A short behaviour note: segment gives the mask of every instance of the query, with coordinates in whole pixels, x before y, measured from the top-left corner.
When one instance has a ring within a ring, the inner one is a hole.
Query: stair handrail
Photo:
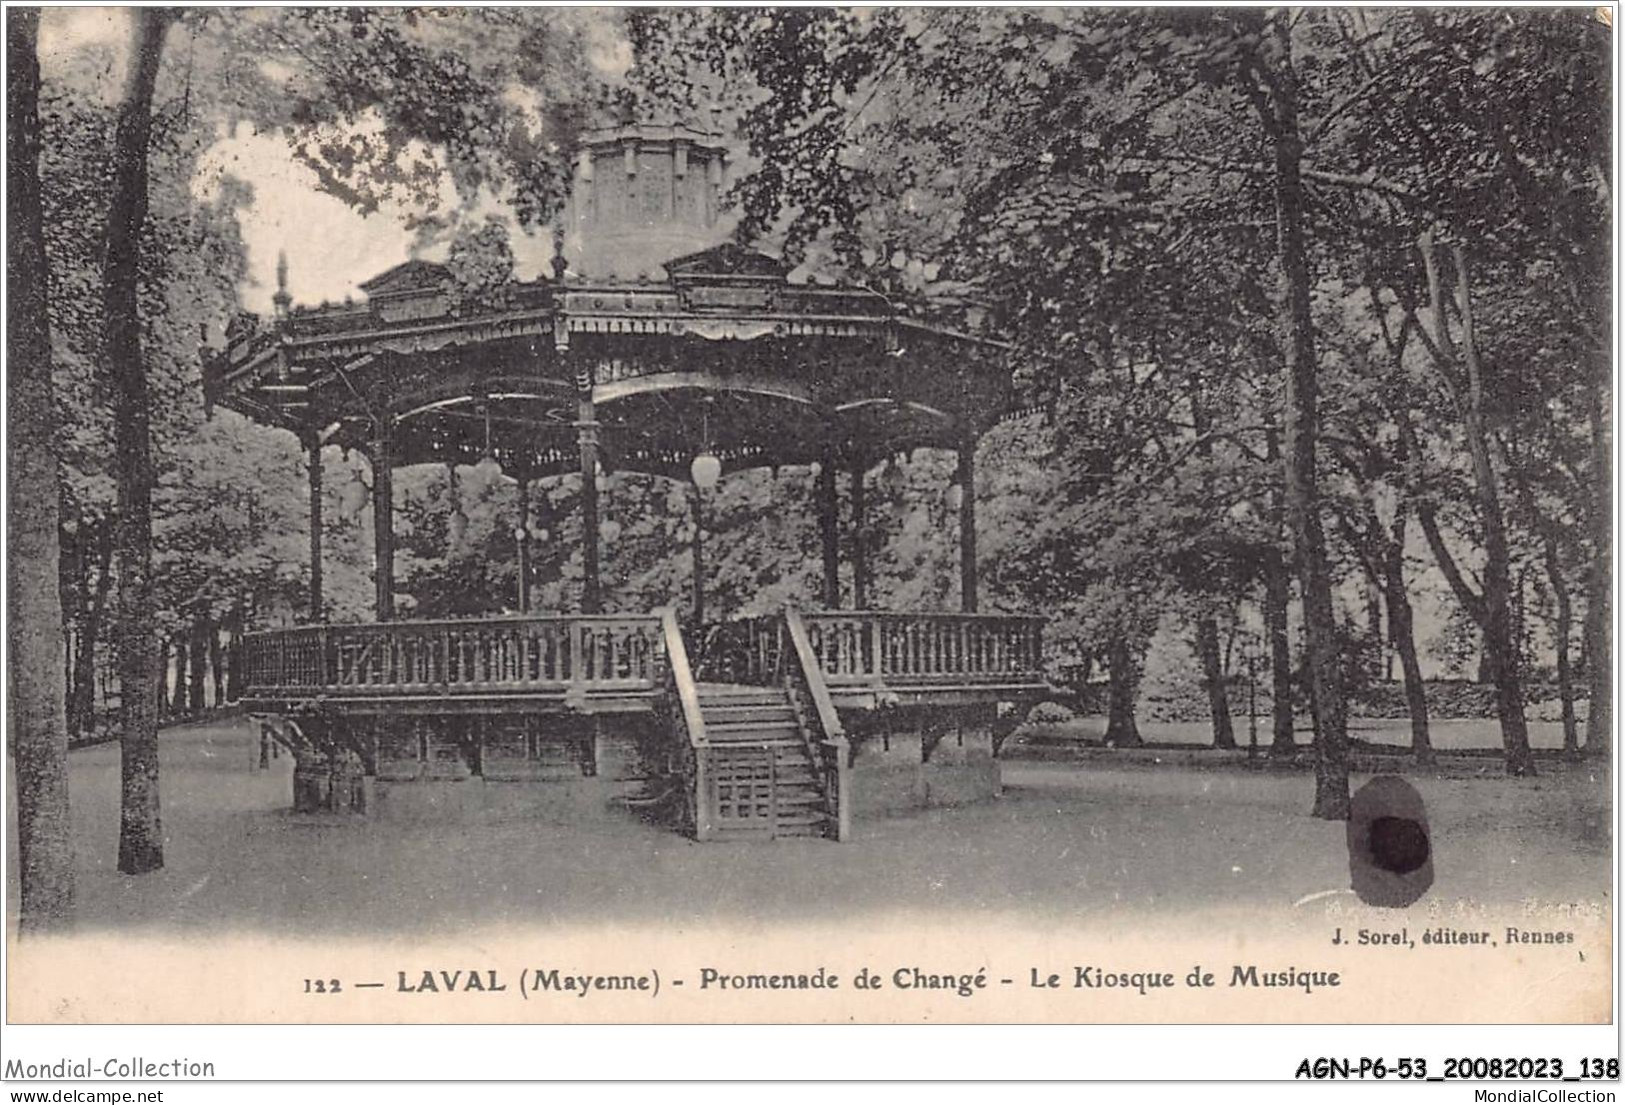
[[[845,740],[845,732],[823,678],[823,672],[799,611],[792,607],[785,607],[784,616],[792,647],[796,653],[802,681],[805,683],[816,712],[823,738],[827,740]]]
[[[784,609],[783,623],[796,657],[794,670],[781,653],[780,663],[788,678],[798,678],[812,702],[820,731],[818,762],[824,766],[826,811],[832,816],[836,841],[848,840],[851,829],[848,777],[849,743],[823,677],[823,670],[813,649],[800,613],[792,606]]]
[[[697,684],[694,679],[675,609],[671,607],[661,608],[660,617],[670,679],[677,692],[690,747],[700,748],[707,745],[704,720],[699,701]]]
[[[711,800],[708,776],[710,754],[698,692],[675,608],[668,606],[658,611],[666,657],[666,682],[676,690],[686,742],[684,771],[691,804],[691,825],[696,841],[709,840],[713,832]],[[667,713],[674,728],[679,719],[671,716],[668,708]]]

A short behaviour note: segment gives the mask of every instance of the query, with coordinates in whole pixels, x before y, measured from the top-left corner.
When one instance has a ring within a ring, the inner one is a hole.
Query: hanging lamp
[[[484,450],[481,459],[474,467],[486,481],[493,482],[502,475],[502,467],[495,455],[492,445],[491,417],[488,403],[481,403],[479,409],[484,418]]]
[[[702,491],[709,491],[717,485],[722,471],[722,461],[711,451],[708,421],[708,416],[711,400],[708,396],[702,409],[702,451],[693,458],[690,468],[691,478],[696,487]]]

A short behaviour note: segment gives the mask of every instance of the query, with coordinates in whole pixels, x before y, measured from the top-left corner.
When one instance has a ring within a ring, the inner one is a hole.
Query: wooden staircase
[[[826,799],[787,691],[783,688],[702,682],[697,685],[700,710],[709,747],[709,769],[706,783],[715,816],[713,830],[717,839],[742,838],[820,837],[827,835]]]

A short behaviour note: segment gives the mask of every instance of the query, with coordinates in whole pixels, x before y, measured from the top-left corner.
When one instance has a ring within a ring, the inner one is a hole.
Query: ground
[[[1342,826],[1309,819],[1309,775],[1231,763],[1193,766],[1096,756],[1076,763],[1014,759],[1005,763],[1005,796],[979,805],[859,823],[851,844],[799,841],[702,845],[633,819],[589,826],[514,821],[447,826],[391,824],[341,816],[302,816],[289,813],[291,762],[285,757],[259,771],[252,726],[240,720],[170,729],[161,737],[165,870],[135,879],[117,874],[118,748],[107,744],[71,754],[71,789],[78,870],[78,923],[83,931],[276,932],[452,933],[474,923],[553,924],[604,918],[684,924],[854,918],[908,908],[1111,920],[1147,909],[1161,916],[1204,909],[1280,909],[1349,885]],[[1611,822],[1607,778],[1593,766],[1551,759],[1536,780],[1509,780],[1494,765],[1410,775],[1426,801],[1434,840],[1435,900],[1609,904]],[[1494,745],[1494,723],[1461,721],[1435,728],[1439,746]],[[1537,727],[1537,744],[1550,745],[1552,736]]]
[[[1491,719],[1448,719],[1430,719],[1429,732],[1433,746],[1440,751],[1457,750],[1493,751],[1502,747],[1498,722]],[[1187,745],[1212,745],[1212,726],[1208,720],[1180,722],[1141,722],[1137,725],[1145,742]],[[1409,724],[1407,720],[1351,718],[1348,725],[1351,738],[1403,748],[1410,744]],[[1064,723],[1033,727],[1033,732],[1089,743],[1102,743],[1106,729],[1105,717],[1085,717]],[[1531,746],[1536,749],[1561,749],[1564,741],[1560,722],[1531,720],[1527,724]],[[1244,714],[1233,718],[1234,733],[1238,746],[1246,746],[1252,738],[1248,717]],[[1257,718],[1257,741],[1262,747],[1272,741],[1271,720],[1267,715]],[[1310,740],[1309,719],[1299,718],[1295,727],[1300,745]]]

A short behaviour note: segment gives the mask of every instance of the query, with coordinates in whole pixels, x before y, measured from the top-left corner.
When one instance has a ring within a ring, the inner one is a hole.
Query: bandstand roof
[[[367,450],[381,416],[390,419],[394,464],[475,464],[489,450],[512,475],[544,476],[577,469],[575,425],[583,389],[591,389],[604,466],[685,478],[692,456],[709,446],[728,471],[817,462],[827,439],[843,463],[866,462],[918,447],[952,448],[984,430],[1011,408],[1010,376],[1002,344],[908,318],[882,296],[861,288],[793,285],[775,258],[728,244],[666,262],[664,280],[580,280],[516,282],[478,300],[459,295],[444,266],[412,260],[365,282],[366,302],[296,310],[269,321],[242,315],[228,331],[228,348],[205,369],[211,401],[314,441]]]

